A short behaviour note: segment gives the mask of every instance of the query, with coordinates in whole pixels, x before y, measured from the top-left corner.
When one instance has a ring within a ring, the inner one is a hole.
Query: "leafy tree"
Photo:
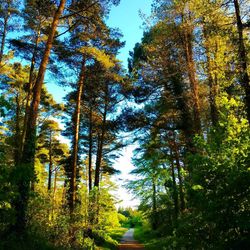
[[[18,1],[16,0],[5,0],[1,2],[0,7],[0,17],[1,23],[0,21],[1,26],[0,35],[1,33],[0,52],[0,64],[2,68],[2,64],[6,45],[6,42],[7,36],[9,32],[17,29],[18,28],[14,23],[15,19],[19,13],[17,6],[18,5]]]

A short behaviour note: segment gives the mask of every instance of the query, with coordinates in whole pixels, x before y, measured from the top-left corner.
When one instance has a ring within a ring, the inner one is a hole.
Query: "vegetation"
[[[120,222],[123,227],[128,228],[134,228],[140,226],[142,226],[143,218],[143,216],[140,211],[130,208],[119,208],[118,213],[119,211],[118,217]]]
[[[154,24],[145,33],[141,43],[136,45],[129,61],[132,83],[129,97],[141,105],[139,109],[124,111],[124,120],[128,121],[127,130],[134,130],[139,146],[134,155],[134,164],[136,168],[131,172],[137,177],[126,185],[138,196],[141,197],[141,204],[139,208],[149,220],[153,232],[146,229],[136,231],[136,237],[147,243],[148,249],[247,249],[249,245],[249,197],[250,193],[249,184],[250,175],[249,168],[249,127],[248,106],[246,88],[249,88],[249,62],[244,53],[249,54],[247,33],[248,25],[243,25],[244,20],[243,16],[248,4],[241,2],[240,8],[238,1],[154,1]]]
[[[250,110],[249,55],[250,51],[249,32],[249,1],[228,0],[158,0],[153,1],[151,18],[144,20],[147,25],[141,42],[136,44],[129,58],[128,73],[124,70],[117,56],[124,44],[120,32],[107,26],[106,19],[112,6],[119,4],[119,0],[2,0],[0,4],[0,242],[0,249],[117,249],[120,240],[127,228],[135,227],[135,238],[144,243],[146,249],[248,249],[250,244],[249,238],[250,196]],[[111,194],[117,188],[111,177],[119,172],[112,166],[122,150],[129,143],[124,138],[124,133],[130,133],[130,141],[138,145],[133,157],[134,170],[130,173],[135,177],[125,185],[141,201],[138,210],[127,208],[116,209],[119,198]],[[58,103],[47,87],[53,83],[69,90],[62,103]]]

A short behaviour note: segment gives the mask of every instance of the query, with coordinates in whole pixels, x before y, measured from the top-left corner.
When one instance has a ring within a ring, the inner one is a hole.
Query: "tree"
[[[163,189],[164,193],[163,206],[160,198],[158,198],[157,213],[161,214],[163,227],[157,228],[149,216],[152,228],[156,228],[156,232],[163,237],[164,245],[171,245],[172,249],[189,248],[233,248],[238,249],[243,248],[248,244],[245,235],[245,224],[241,223],[248,209],[244,204],[249,198],[248,190],[245,186],[245,178],[240,177],[241,171],[245,171],[249,157],[243,151],[248,149],[243,145],[247,144],[249,129],[245,114],[243,89],[238,80],[238,74],[235,62],[235,49],[238,44],[233,42],[230,36],[238,37],[231,23],[233,19],[219,2],[190,0],[185,2],[177,1],[157,1],[154,6],[155,19],[153,25],[145,33],[141,43],[136,45],[129,61],[130,73],[132,84],[129,95],[144,108],[135,110],[126,109],[122,118],[126,122],[127,130],[134,131],[134,136],[140,146],[135,155],[135,168],[134,173],[142,175],[139,179],[130,182],[129,186],[141,200],[140,209],[148,212],[155,209],[154,201],[148,206],[149,201],[153,201],[155,190],[159,197]],[[147,185],[151,173],[156,169],[165,171],[161,173],[163,180],[159,184],[158,190],[154,188],[153,182],[148,186],[153,188],[150,196],[142,191]],[[243,185],[241,190],[237,189],[238,199],[234,198],[234,187],[239,179],[242,178]],[[237,235],[233,233],[236,226],[239,230]],[[241,204],[242,210],[237,207],[236,203]],[[242,159],[237,164],[234,159]],[[220,197],[226,197],[220,203]],[[229,159],[230,164],[224,162]],[[229,151],[234,153],[226,155]]]
[[[1,32],[0,53],[0,64],[2,68],[2,65],[1,65],[3,61],[4,51],[6,43],[6,39],[9,31],[15,30],[17,27],[11,22],[14,20],[11,20],[19,14],[17,7],[18,1],[14,0],[5,0],[1,2],[0,7]]]
[[[36,123],[38,112],[38,108],[40,101],[41,91],[45,74],[46,69],[49,59],[51,49],[58,23],[61,15],[63,11],[66,0],[61,0],[57,10],[55,12],[53,20],[51,26],[51,30],[49,34],[44,53],[39,69],[36,81],[34,86],[33,93],[33,98],[31,103],[31,107],[29,111],[29,116],[27,120],[27,131],[25,140],[23,150],[22,158],[20,162],[20,168],[29,168],[29,175],[20,180],[19,187],[19,197],[15,204],[16,208],[16,225],[15,225],[17,232],[23,232],[25,228],[26,224],[26,214],[29,191],[30,180],[34,177],[34,165],[35,145],[36,127]]]
[[[44,149],[47,148],[48,150],[48,155],[43,155],[43,161],[44,163],[48,162],[49,163],[48,176],[48,192],[51,192],[52,184],[52,174],[54,170],[53,163],[54,163],[54,159],[52,159],[56,156],[55,154],[59,152],[57,152],[57,148],[60,144],[57,138],[59,134],[60,129],[59,128],[58,123],[52,120],[46,120],[42,125],[40,134],[38,138],[38,143],[40,144],[39,148],[40,147]]]
[[[243,32],[243,28],[242,17],[241,17],[239,1],[237,0],[233,0],[234,4],[236,20],[237,25],[238,37],[238,59],[240,67],[240,79],[239,79],[241,84],[244,89],[245,93],[245,100],[247,113],[248,121],[250,121],[250,86],[249,77],[247,69],[248,65],[247,59],[247,55],[244,41]]]

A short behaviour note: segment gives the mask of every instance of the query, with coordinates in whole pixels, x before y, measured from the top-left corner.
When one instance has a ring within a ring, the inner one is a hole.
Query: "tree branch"
[[[78,11],[77,11],[67,8],[66,9],[72,12],[74,12],[61,17],[60,19],[64,19],[75,15],[80,15],[81,17],[80,13],[86,11],[92,7],[100,1],[98,0],[95,1],[90,5],[85,8],[86,9],[82,9]]]

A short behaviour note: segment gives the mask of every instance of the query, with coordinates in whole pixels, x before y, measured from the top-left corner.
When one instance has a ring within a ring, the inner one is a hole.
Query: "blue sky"
[[[132,51],[136,43],[141,41],[143,34],[143,21],[139,15],[139,11],[140,11],[147,16],[150,15],[151,10],[151,6],[152,0],[121,0],[120,5],[112,8],[107,24],[111,27],[116,27],[120,29],[123,35],[123,39],[126,43],[125,47],[121,49],[120,53],[118,57],[123,63],[124,67],[127,67],[127,60],[129,56],[129,51]],[[118,200],[122,199],[123,201],[119,206],[126,207],[130,206],[135,207],[139,204],[139,200],[135,199],[123,186],[126,182],[126,181],[134,178],[133,176],[129,175],[129,173],[134,167],[131,162],[131,159],[133,155],[133,151],[136,146],[134,145],[130,145],[122,151],[122,155],[116,162],[114,166],[117,169],[121,171],[121,174],[112,179],[117,183],[119,188],[117,193],[116,193]]]
[[[134,46],[137,42],[140,42],[143,34],[143,29],[141,28],[143,23],[142,19],[139,16],[139,11],[149,16],[151,9],[152,0],[121,0],[120,4],[116,7],[112,7],[109,17],[107,21],[108,26],[112,27],[116,27],[120,29],[123,35],[124,35],[123,40],[126,41],[126,45],[121,51],[118,58],[123,61],[124,66],[127,67],[127,60],[129,52],[133,50]]]

